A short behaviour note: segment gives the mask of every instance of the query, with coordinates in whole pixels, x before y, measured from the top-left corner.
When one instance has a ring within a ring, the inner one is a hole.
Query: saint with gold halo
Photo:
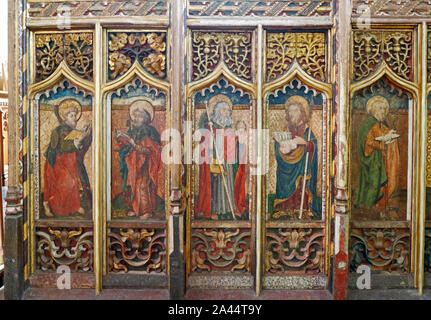
[[[204,158],[199,167],[199,194],[195,206],[196,217],[203,219],[223,220],[242,219],[248,219],[248,205],[245,192],[247,143],[245,136],[247,131],[246,124],[242,121],[238,121],[234,126],[232,116],[232,103],[229,97],[222,93],[211,98],[208,104],[208,108],[201,117],[199,126],[202,137],[200,145],[200,155]]]
[[[56,109],[56,114],[60,123],[60,125],[52,131],[51,136],[50,143],[45,153],[46,160],[44,174],[44,188],[43,203],[45,216],[50,217],[58,216],[63,217],[74,216],[84,218],[91,210],[92,197],[89,179],[84,164],[84,157],[90,146],[92,138],[90,125],[83,130],[77,130],[77,123],[82,113],[81,106],[77,100],[73,99],[67,99],[62,101]]]
[[[369,209],[373,208],[387,210],[389,198],[393,195],[397,187],[400,164],[400,156],[398,139],[400,135],[388,125],[387,118],[389,111],[389,102],[384,96],[375,96],[369,100],[366,107],[369,117],[365,119],[361,126],[359,136],[359,148],[358,153],[360,161],[360,173],[355,205],[356,207]]]
[[[304,98],[300,96],[292,96],[286,102],[286,112],[287,130],[286,134],[282,135],[282,139],[276,139],[275,144],[275,155],[277,163],[276,182],[276,197],[274,201],[274,218],[279,218],[283,216],[287,216],[291,218],[317,219],[321,219],[321,197],[318,197],[317,192],[318,158],[318,145],[317,140],[309,125],[310,121],[310,107],[308,101]]]
[[[120,174],[122,178],[122,193],[114,199],[114,207],[121,202],[120,208],[124,206],[128,217],[133,217],[141,219],[148,219],[152,218],[161,200],[164,196],[163,186],[159,181],[159,174],[162,169],[161,153],[162,149],[160,135],[156,128],[150,125],[154,118],[154,109],[152,103],[146,100],[137,100],[130,105],[129,110],[130,117],[129,124],[129,128],[127,132],[117,131],[115,135],[120,159]]]

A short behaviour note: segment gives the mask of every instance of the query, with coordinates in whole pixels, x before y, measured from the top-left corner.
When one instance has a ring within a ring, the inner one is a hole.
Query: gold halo
[[[221,94],[220,94],[213,97],[209,100],[208,107],[208,111],[210,116],[212,116],[213,111],[216,104],[220,102],[227,102],[232,109],[232,102],[228,96]]]
[[[59,118],[63,121],[67,113],[69,113],[71,110],[73,108],[77,110],[77,115],[76,120],[78,121],[80,118],[82,114],[82,108],[80,104],[77,100],[73,99],[65,99],[58,105],[57,110]]]
[[[130,105],[129,109],[129,113],[130,115],[136,110],[143,111],[143,110],[147,111],[150,116],[150,121],[153,121],[154,115],[154,109],[152,104],[147,100],[136,100]]]
[[[378,96],[371,97],[367,103],[366,108],[367,113],[370,114],[373,105],[377,102],[383,103],[387,105],[387,106],[389,110],[389,103],[387,99],[385,97],[378,95]]]
[[[295,103],[301,105],[301,106],[304,111],[306,115],[307,119],[310,119],[310,109],[309,102],[304,98],[300,96],[290,96],[292,97],[288,98],[285,104],[286,108],[286,112],[287,111],[290,105]]]

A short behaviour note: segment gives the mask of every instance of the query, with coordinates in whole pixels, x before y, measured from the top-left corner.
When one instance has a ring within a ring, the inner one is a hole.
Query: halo
[[[212,115],[215,105],[220,102],[224,102],[228,103],[232,108],[232,103],[231,99],[227,96],[223,94],[218,94],[210,99],[208,103],[208,111],[210,116]]]
[[[154,110],[153,106],[150,101],[146,100],[136,100],[130,105],[129,110],[129,114],[131,114],[136,110],[143,111],[143,110],[147,111],[150,116],[150,121],[152,121],[154,117]]]
[[[378,95],[369,99],[366,106],[366,110],[368,114],[371,114],[371,110],[374,104],[377,102],[383,103],[387,105],[389,110],[389,102],[385,97]]]
[[[309,103],[306,99],[301,96],[295,95],[297,96],[292,96],[289,98],[287,100],[285,104],[287,111],[291,104],[297,104],[301,105],[301,106],[304,111],[306,115],[307,119],[310,119],[310,108]]]
[[[78,121],[80,118],[82,114],[82,108],[79,102],[75,99],[64,99],[57,107],[57,115],[60,121],[64,121],[64,116],[71,110],[69,109],[76,108],[77,110],[77,115],[76,120]]]

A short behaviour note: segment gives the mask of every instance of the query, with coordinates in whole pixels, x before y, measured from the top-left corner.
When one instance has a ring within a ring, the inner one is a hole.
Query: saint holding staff
[[[277,172],[276,197],[274,201],[274,212],[273,217],[277,219],[286,216],[294,219],[321,218],[321,198],[317,196],[318,151],[318,147],[317,140],[309,125],[310,119],[310,108],[307,100],[299,96],[291,96],[286,103],[286,110],[287,132],[277,132],[274,134],[275,144],[275,155],[277,163]]]

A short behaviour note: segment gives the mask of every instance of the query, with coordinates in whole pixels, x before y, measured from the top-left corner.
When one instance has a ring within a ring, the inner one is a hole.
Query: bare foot
[[[129,211],[127,214],[128,217],[133,217],[137,215],[133,212],[133,211]]]
[[[218,220],[218,216],[214,214],[212,214],[211,217],[212,220]]]
[[[85,211],[81,206],[78,210],[78,213],[82,215],[85,215]]]
[[[54,216],[51,211],[49,207],[49,205],[48,201],[44,201],[43,204],[45,211],[45,215],[49,217],[53,217]]]
[[[150,213],[146,213],[144,214],[138,218],[145,220],[146,220],[152,217],[152,214]]]

